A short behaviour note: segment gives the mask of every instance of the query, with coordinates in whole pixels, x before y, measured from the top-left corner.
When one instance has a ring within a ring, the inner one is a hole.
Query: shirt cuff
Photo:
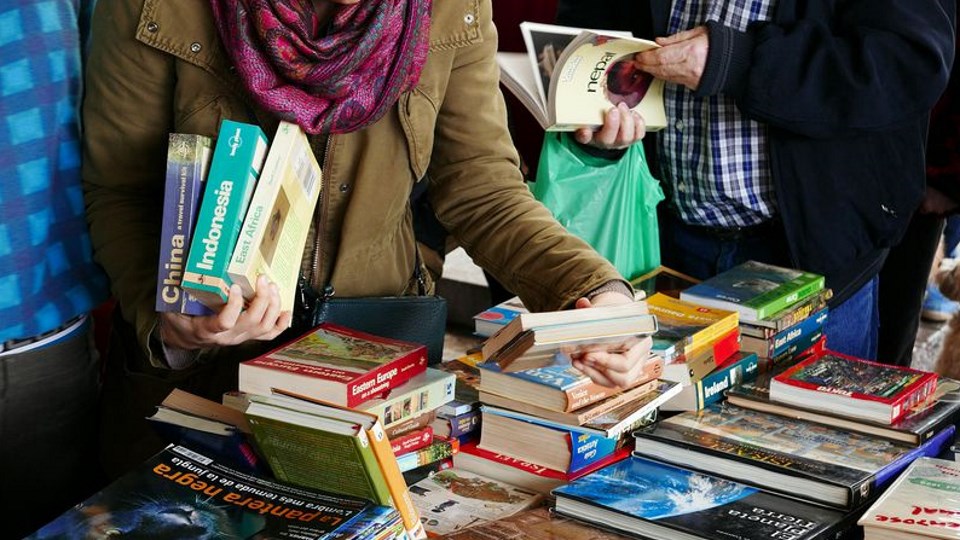
[[[587,299],[592,301],[594,297],[606,292],[614,292],[619,293],[629,298],[634,299],[635,297],[633,290],[625,281],[617,280],[611,280],[598,287],[586,294]]]

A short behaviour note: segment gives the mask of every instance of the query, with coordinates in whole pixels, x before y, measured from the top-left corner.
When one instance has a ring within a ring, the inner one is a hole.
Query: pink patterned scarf
[[[322,28],[310,0],[210,0],[216,24],[224,46],[246,88],[260,106],[283,119],[297,123],[308,133],[344,133],[358,130],[378,120],[395,104],[401,93],[415,86],[427,57],[431,0],[363,0],[353,5],[345,5],[337,11],[328,27]]]

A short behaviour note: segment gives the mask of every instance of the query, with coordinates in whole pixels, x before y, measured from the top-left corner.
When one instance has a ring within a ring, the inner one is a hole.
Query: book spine
[[[406,433],[397,437],[390,439],[391,450],[397,457],[432,444],[434,436],[433,428],[430,425],[424,428]]]
[[[907,415],[914,406],[928,399],[931,395],[935,394],[938,381],[936,374],[931,373],[926,376],[909,391],[902,396],[893,403],[891,418],[891,423],[895,422]]]
[[[619,449],[620,437],[604,437],[596,435],[570,431],[569,439],[571,459],[567,471],[562,471],[572,474],[590,466],[600,460],[608,457]]]
[[[744,350],[757,353],[761,358],[775,358],[780,357],[791,350],[795,350],[795,344],[809,342],[810,337],[821,332],[828,316],[828,308],[823,309],[794,326],[765,339],[750,337],[743,338],[742,346]]]
[[[160,253],[155,307],[158,312],[182,312],[190,306],[190,301],[181,284],[196,216],[210,158],[211,139],[205,136],[173,133],[169,135],[163,214],[160,242]]]
[[[238,237],[240,227],[266,154],[267,140],[260,128],[253,125],[224,120],[222,124],[212,161],[209,176],[200,208],[195,232],[191,243],[182,285],[202,302],[211,307],[217,307],[226,302],[232,282],[227,274],[227,267]]]
[[[425,539],[426,535],[420,520],[419,514],[411,498],[394,453],[383,429],[378,420],[369,431],[369,439],[372,450],[392,499],[393,506],[399,511],[404,524],[404,528],[413,539]]]
[[[361,410],[378,416],[385,428],[419,415],[427,411],[435,410],[453,399],[456,378],[452,373],[411,391],[394,396],[370,406],[359,406]]]
[[[429,411],[414,417],[389,426],[384,425],[384,429],[389,439],[398,437],[407,432],[422,429],[432,424],[436,417],[435,411]]]
[[[397,461],[400,468],[401,472],[406,472],[431,463],[449,458],[459,451],[459,442],[456,438],[444,439],[436,437],[433,444],[416,451],[401,456]]]
[[[347,383],[347,407],[355,408],[364,402],[386,393],[407,381],[411,378],[425,372],[427,363],[425,347],[421,347],[402,357],[382,365]]]
[[[832,295],[831,291],[825,289],[786,312],[781,314],[780,312],[774,313],[775,318],[766,322],[772,324],[772,328],[774,332],[778,332],[790,327],[809,317],[813,313],[819,311],[827,306],[828,301]]]
[[[754,380],[760,371],[759,359],[755,353],[746,353],[743,358],[717,371],[695,383],[697,399],[697,410],[702,409],[706,406],[718,402],[723,396],[724,391],[741,382]]]
[[[757,310],[757,319],[763,319],[770,315],[778,312],[793,304],[811,296],[824,288],[824,277],[805,274],[769,293],[764,294],[749,303]]]
[[[450,425],[450,437],[460,437],[474,432],[479,429],[481,418],[480,410],[473,410],[461,415],[445,419]]]

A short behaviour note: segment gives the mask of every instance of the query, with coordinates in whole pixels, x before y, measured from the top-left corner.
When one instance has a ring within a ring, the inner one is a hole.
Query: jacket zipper
[[[316,240],[313,250],[310,271],[310,278],[308,284],[312,286],[315,284],[318,277],[320,262],[321,247],[324,241],[322,224],[325,223],[328,211],[327,199],[324,195],[330,187],[329,177],[327,167],[332,146],[332,142],[333,134],[328,134],[324,146],[323,162],[321,168],[323,178],[322,187],[319,197],[320,212],[315,214],[315,228]],[[326,284],[322,292],[324,298],[332,297],[334,293],[332,285]]]

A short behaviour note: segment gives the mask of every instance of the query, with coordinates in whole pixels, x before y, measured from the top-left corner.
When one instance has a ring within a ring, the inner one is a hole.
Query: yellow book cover
[[[257,278],[261,273],[279,286],[282,310],[293,310],[301,258],[313,213],[318,200],[322,182],[321,169],[305,134],[299,126],[285,121],[280,123],[266,159],[264,169],[243,223],[238,241],[228,268],[228,276],[242,288],[244,297],[250,299],[255,295]]]
[[[684,352],[702,348],[738,327],[740,315],[736,312],[706,307],[677,299],[662,293],[655,293],[646,300],[649,312],[657,317],[658,329],[654,337],[654,351],[667,359]]]

